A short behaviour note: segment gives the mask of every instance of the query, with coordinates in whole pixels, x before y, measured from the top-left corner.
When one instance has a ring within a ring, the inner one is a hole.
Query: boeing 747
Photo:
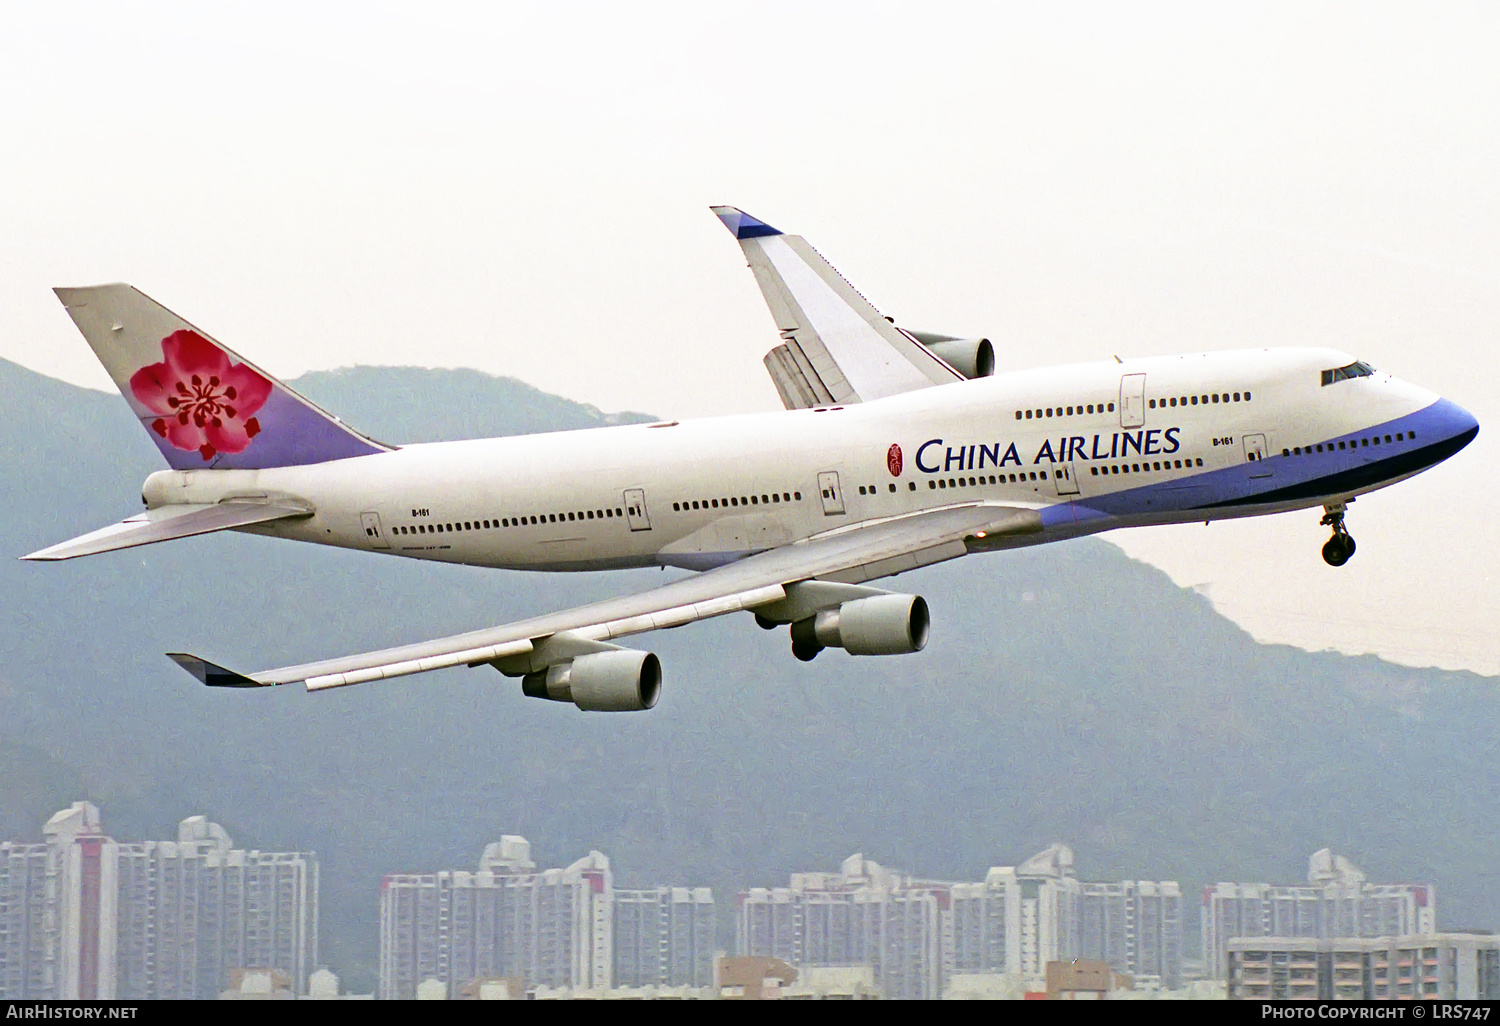
[[[1420,473],[1464,448],[1478,432],[1477,420],[1458,405],[1331,348],[1273,348],[1099,362],[997,374],[991,342],[903,329],[881,314],[802,238],[781,232],[733,207],[713,208],[749,261],[782,339],[764,358],[785,411],[482,440],[391,446],[358,432],[129,285],[56,289],[64,306],[169,464],[144,481],[144,513],[22,558],[59,560],[225,530],[426,560],[540,572],[660,566],[695,572],[654,589],[441,639],[247,674],[183,652],[170,657],[208,686],[253,687],[303,682],[310,692],[455,666],[489,666],[520,680],[523,694],[601,711],[647,710],[657,703],[663,674],[656,655],[615,645],[620,638],[743,611],[765,629],[788,627],[793,655],[808,661],[829,647],[857,656],[919,652],[929,640],[929,613],[922,597],[874,588],[870,582],[965,555],[1045,543],[1121,528],[1246,517],[1323,507],[1325,561],[1342,566],[1356,551],[1344,517],[1353,498]]]

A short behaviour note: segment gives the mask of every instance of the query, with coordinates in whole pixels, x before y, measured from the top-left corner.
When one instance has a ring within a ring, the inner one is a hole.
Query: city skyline
[[[1012,866],[991,866],[978,882],[923,879],[854,854],[834,869],[794,873],[787,884],[751,887],[733,896],[734,940],[723,945],[713,889],[670,881],[647,888],[616,888],[611,860],[597,849],[561,868],[538,868],[527,838],[509,834],[486,846],[473,869],[386,873],[379,882],[380,940],[379,999],[412,998],[423,981],[440,980],[451,998],[490,979],[517,978],[529,987],[586,991],[618,987],[703,988],[714,985],[713,960],[721,954],[772,956],[805,970],[868,966],[872,985],[889,998],[934,999],[966,981],[1006,976],[1037,981],[1049,962],[1099,960],[1147,987],[1175,992],[1192,979],[1225,980],[1231,949],[1255,950],[1256,938],[1371,939],[1438,935],[1437,895],[1430,884],[1371,883],[1351,859],[1324,849],[1308,857],[1307,884],[1222,882],[1205,885],[1200,912],[1201,958],[1185,960],[1186,914],[1178,881],[1080,880],[1071,847],[1059,842]],[[333,968],[318,956],[318,856],[237,849],[224,829],[201,815],[182,819],[176,842],[119,842],[105,832],[98,807],[80,800],[47,820],[44,843],[0,842],[0,997],[213,997],[230,985],[234,972],[274,970],[302,994],[314,969]]]

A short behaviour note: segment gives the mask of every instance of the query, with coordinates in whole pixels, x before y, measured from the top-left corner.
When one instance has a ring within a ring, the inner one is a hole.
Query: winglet
[[[193,655],[184,653],[167,653],[168,657],[202,683],[211,687],[226,687],[243,688],[268,686],[248,677]]]
[[[714,206],[710,208],[737,239],[741,239],[780,235],[782,232],[733,206]]]

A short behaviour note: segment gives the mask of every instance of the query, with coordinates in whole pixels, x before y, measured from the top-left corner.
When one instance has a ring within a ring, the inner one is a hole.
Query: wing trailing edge
[[[739,611],[755,611],[787,602],[791,593],[808,581],[826,582],[828,587],[855,585],[961,556],[977,545],[992,546],[1001,539],[1040,531],[1041,516],[1032,508],[984,503],[967,503],[839,529],[763,553],[641,593],[620,596],[504,625],[392,648],[246,674],[237,673],[195,656],[174,653],[171,658],[200,681],[213,686],[268,686],[304,682],[309,692],[457,666],[491,664],[505,673],[525,672],[547,662],[549,648],[566,647],[589,652],[625,636],[671,628]]]

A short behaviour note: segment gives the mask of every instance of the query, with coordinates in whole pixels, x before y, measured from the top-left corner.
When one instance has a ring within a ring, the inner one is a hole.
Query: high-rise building
[[[1232,1000],[1314,999],[1319,1000],[1500,1000],[1500,938],[1488,935],[1434,933],[1416,936],[1368,938],[1347,937],[1331,938],[1256,937],[1229,940],[1226,953],[1227,996]]]
[[[1138,983],[1150,979],[1170,990],[1182,985],[1182,907],[1180,886],[1174,881],[1122,881],[1111,883],[1079,882],[1072,886],[1072,914],[1065,941],[1060,946],[1062,959],[1096,960],[1131,975]]]
[[[431,978],[440,982],[452,999],[477,980],[519,976],[526,986],[584,989],[610,986],[612,968],[612,876],[608,857],[596,851],[562,869],[536,870],[526,838],[510,835],[485,847],[478,870],[386,875],[381,884],[379,999],[414,999],[418,985]]]
[[[103,834],[97,807],[80,801],[47,821],[42,844],[0,844],[0,998],[102,999],[214,998],[226,987],[233,971],[252,967],[280,972],[301,990],[317,964],[318,863],[311,853],[272,853],[235,849],[224,829],[200,816],[181,821],[177,841],[121,843]]]
[[[1042,977],[1048,962],[1084,959],[1106,962],[1114,969],[1174,989],[1180,985],[1182,973],[1182,917],[1180,885],[1172,881],[1087,882],[1076,879],[1073,851],[1066,844],[1054,844],[1015,867],[992,867],[983,882],[952,884],[952,906],[944,966],[945,974],[1017,974],[1034,980]]]
[[[951,885],[912,880],[857,854],[844,861],[839,872],[792,874],[789,887],[755,888],[740,895],[737,922],[738,951],[743,956],[773,956],[801,969],[858,966],[872,966],[877,984],[886,998],[939,998],[942,978],[942,918],[949,906]]]
[[[902,876],[856,854],[837,873],[793,873],[788,887],[753,889],[741,895],[737,919],[737,944],[740,955],[776,957],[800,969],[845,966],[870,966],[885,998],[937,998],[955,977],[1008,975],[1040,983],[1049,962],[1093,959],[1175,990],[1182,982],[1182,921],[1180,888],[1174,881],[1081,882],[1075,878],[1071,848],[1056,843],[1015,867],[991,867],[983,882],[937,882]]]
[[[1310,856],[1307,885],[1275,885],[1267,883],[1217,883],[1203,889],[1201,930],[1206,969],[1212,979],[1225,979],[1228,942],[1235,938],[1275,937],[1325,939],[1340,937],[1370,938],[1432,934],[1436,932],[1435,893],[1430,884],[1370,884],[1361,870],[1346,858],[1323,849]]]
[[[716,951],[716,909],[711,889],[704,887],[695,888],[662,886],[650,889],[616,889],[613,893],[614,987],[669,986],[711,987],[714,983],[713,968]]]

